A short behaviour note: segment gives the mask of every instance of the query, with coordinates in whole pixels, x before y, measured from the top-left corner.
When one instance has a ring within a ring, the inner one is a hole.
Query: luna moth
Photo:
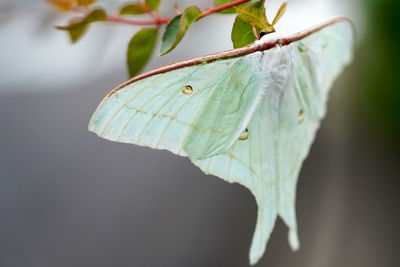
[[[249,255],[251,265],[257,263],[264,251],[278,214],[289,228],[289,245],[295,250],[299,248],[295,207],[296,183],[302,163],[308,153],[321,120],[325,116],[328,93],[335,80],[352,58],[354,35],[352,23],[347,18],[334,18],[286,38],[273,39],[264,37],[254,43],[244,47],[188,60],[161,67],[135,77],[112,90],[102,101],[94,113],[89,124],[89,130],[108,140],[168,150],[178,155],[187,157],[205,173],[217,176],[227,181],[241,184],[250,190],[258,204],[258,215]]]

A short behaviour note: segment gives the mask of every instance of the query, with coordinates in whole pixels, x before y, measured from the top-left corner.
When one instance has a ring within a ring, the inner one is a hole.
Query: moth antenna
[[[279,20],[283,15],[285,13],[287,6],[287,2],[284,2],[280,7],[275,16],[273,21],[271,25],[273,27]]]

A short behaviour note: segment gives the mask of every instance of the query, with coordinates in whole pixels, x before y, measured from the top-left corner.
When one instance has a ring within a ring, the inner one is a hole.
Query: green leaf
[[[65,26],[56,26],[57,29],[68,31],[70,38],[73,43],[77,42],[83,35],[85,32],[89,24],[95,22],[99,21],[103,21],[105,20],[107,16],[104,10],[102,9],[93,9],[87,16],[82,19],[74,19],[69,25]]]
[[[256,39],[256,37],[253,31],[253,26],[243,20],[238,16],[236,18],[232,29],[231,38],[233,45],[234,48],[239,48],[247,45],[254,42]]]
[[[136,3],[128,4],[122,7],[119,12],[120,15],[134,15],[143,14],[147,13],[145,9],[145,3],[138,3],[140,2]]]
[[[157,10],[159,5],[161,1],[162,0],[145,0],[145,3],[148,8],[153,11]]]
[[[235,1],[237,0],[215,0],[214,2],[214,6],[216,7],[221,6]],[[236,9],[232,7],[232,8],[225,9],[221,11],[217,12],[219,13],[226,14],[234,14],[236,13]],[[242,4],[237,6],[235,7],[241,7],[245,5],[246,4]]]
[[[287,2],[284,2],[280,7],[276,14],[274,19],[272,23],[271,24],[273,27],[276,24],[283,15],[285,13],[287,6]]]
[[[130,77],[136,76],[143,68],[146,65],[152,54],[156,43],[158,33],[158,29],[142,29],[133,36],[129,43],[127,53],[127,63]]]
[[[162,41],[161,55],[165,55],[174,49],[178,45],[193,22],[194,22],[200,17],[201,13],[200,9],[195,6],[191,6],[186,8],[182,14],[177,16],[170,21],[167,26],[165,32],[163,36]]]
[[[260,1],[246,6],[242,8],[235,8],[237,11],[239,17],[244,21],[250,24],[255,26],[259,29],[268,31],[271,27],[267,19],[265,10],[264,5],[264,1]]]
[[[174,17],[168,24],[162,38],[162,45],[160,53],[163,55],[169,52],[177,37],[178,30],[181,18],[182,15],[177,15],[179,16]]]

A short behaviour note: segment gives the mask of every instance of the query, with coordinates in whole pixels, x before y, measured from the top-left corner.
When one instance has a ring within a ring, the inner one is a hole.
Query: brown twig
[[[212,62],[220,60],[238,57],[250,54],[259,51],[266,51],[278,46],[285,46],[302,39],[330,25],[341,22],[349,22],[353,27],[353,31],[355,34],[355,29],[353,24],[349,18],[345,17],[336,17],[320,23],[310,28],[287,37],[268,41],[263,43],[255,43],[242,47],[204,56],[182,61],[161,67],[152,70],[134,77],[110,91],[105,97],[100,104],[104,102],[108,98],[117,91],[126,86],[132,83],[145,78],[155,75],[178,69]]]

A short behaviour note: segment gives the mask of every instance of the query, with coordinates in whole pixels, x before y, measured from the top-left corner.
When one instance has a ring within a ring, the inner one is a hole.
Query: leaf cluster
[[[91,23],[102,21],[124,22],[129,21],[124,18],[138,15],[147,14],[151,16],[154,20],[153,26],[147,26],[138,31],[131,39],[128,45],[127,56],[127,63],[130,76],[135,76],[143,69],[152,55],[157,42],[160,26],[164,23],[168,22],[162,37],[161,55],[169,54],[181,41],[192,24],[204,16],[217,11],[222,14],[237,14],[232,30],[231,37],[234,48],[243,47],[259,39],[262,34],[266,34],[275,31],[273,27],[285,11],[286,3],[283,4],[271,24],[268,22],[265,11],[264,0],[250,1],[224,0],[214,0],[214,7],[204,13],[196,6],[190,6],[170,19],[163,19],[158,15],[158,10],[161,0],[145,0],[127,3],[118,10],[118,17],[112,16],[108,17],[106,11],[100,8],[90,8],[97,0],[46,0],[51,4],[57,8],[64,11],[73,11],[85,9],[85,16],[79,18],[75,18],[66,26],[57,26],[58,29],[67,31],[72,42],[77,42],[83,35]]]

